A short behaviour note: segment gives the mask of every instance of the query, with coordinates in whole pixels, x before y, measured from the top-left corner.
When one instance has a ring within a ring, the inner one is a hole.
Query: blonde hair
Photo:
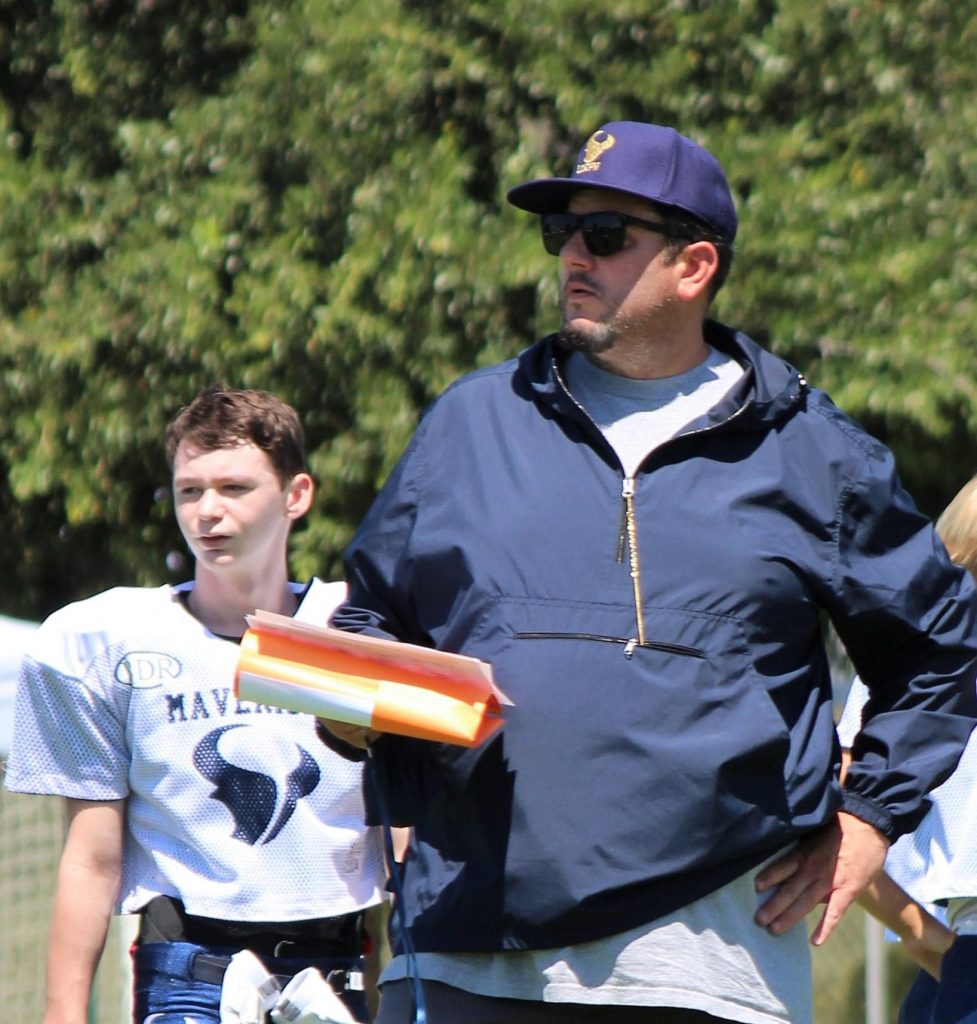
[[[951,559],[964,567],[977,578],[977,475],[963,486],[937,520],[935,528],[946,546]]]

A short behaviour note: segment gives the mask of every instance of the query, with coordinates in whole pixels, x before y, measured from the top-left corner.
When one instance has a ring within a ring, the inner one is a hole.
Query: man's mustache
[[[595,293],[596,295],[600,295],[602,290],[598,282],[586,273],[577,271],[569,274],[564,281],[562,291],[564,295],[570,286],[578,285],[583,286]]]

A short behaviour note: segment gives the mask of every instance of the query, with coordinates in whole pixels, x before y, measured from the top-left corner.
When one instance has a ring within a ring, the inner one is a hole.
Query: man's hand
[[[318,723],[339,739],[352,746],[362,749],[366,749],[382,735],[378,731],[337,721],[318,718]]]
[[[756,877],[757,892],[777,889],[756,915],[756,922],[777,935],[796,925],[821,902],[826,904],[824,912],[811,937],[812,945],[822,945],[834,930],[847,908],[881,871],[889,844],[883,835],[871,825],[848,813],[840,812],[835,822],[800,841],[795,848],[767,867]]]

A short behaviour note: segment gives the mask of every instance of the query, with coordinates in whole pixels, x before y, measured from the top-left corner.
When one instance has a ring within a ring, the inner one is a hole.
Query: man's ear
[[[711,281],[719,269],[719,254],[714,244],[708,241],[700,240],[687,244],[680,254],[681,272],[678,284],[678,297],[687,301],[691,301],[703,295],[708,296]]]
[[[286,502],[286,515],[292,519],[298,519],[305,515],[310,509],[314,495],[314,483],[311,476],[307,473],[298,473],[292,479],[287,487]]]

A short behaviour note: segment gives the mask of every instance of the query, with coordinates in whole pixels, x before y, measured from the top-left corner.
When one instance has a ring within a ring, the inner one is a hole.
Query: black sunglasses
[[[544,248],[551,255],[557,256],[573,235],[580,230],[588,252],[595,256],[608,256],[620,251],[625,243],[627,225],[634,225],[674,238],[686,238],[687,234],[673,226],[616,212],[593,212],[584,214],[562,213],[545,213],[541,215],[541,231]]]

